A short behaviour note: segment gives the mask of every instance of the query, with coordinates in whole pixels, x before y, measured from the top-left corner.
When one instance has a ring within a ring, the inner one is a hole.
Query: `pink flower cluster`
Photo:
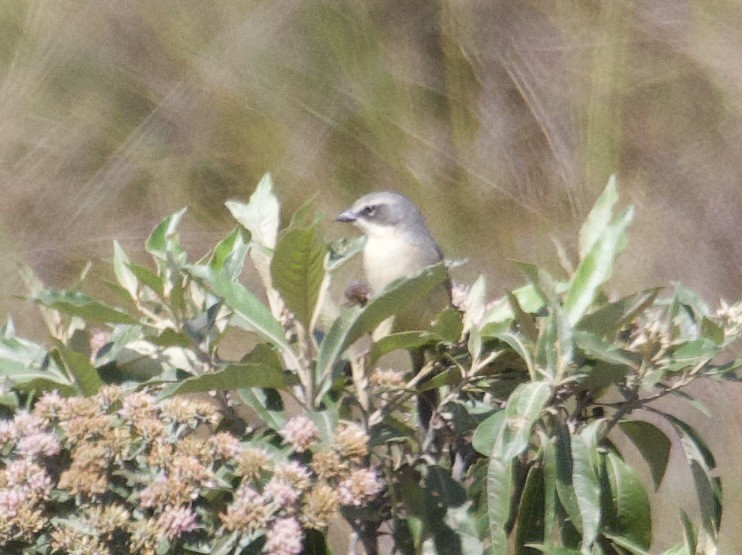
[[[318,430],[315,424],[307,417],[302,415],[293,417],[287,421],[280,433],[296,452],[300,453],[306,451],[309,446],[318,438]]]
[[[303,534],[299,522],[294,517],[278,518],[269,529],[267,533],[267,540],[265,546],[266,553],[270,555],[298,555],[302,550],[302,540]]]
[[[169,506],[162,512],[157,521],[158,528],[169,540],[179,536],[184,533],[192,531],[198,528],[196,521],[196,515],[192,508],[184,506],[176,507]]]

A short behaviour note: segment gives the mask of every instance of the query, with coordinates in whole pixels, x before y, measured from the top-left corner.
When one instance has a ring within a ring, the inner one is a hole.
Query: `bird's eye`
[[[376,212],[376,206],[367,206],[362,210],[363,215],[370,218],[374,216]]]

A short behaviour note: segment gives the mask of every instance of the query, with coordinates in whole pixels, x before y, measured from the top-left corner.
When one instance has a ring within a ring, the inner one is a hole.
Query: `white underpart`
[[[365,274],[373,293],[377,294],[393,281],[399,278],[408,276],[437,261],[435,251],[427,252],[418,245],[410,241],[407,235],[391,226],[384,226],[364,221],[362,228],[367,233],[367,240],[363,253]]]

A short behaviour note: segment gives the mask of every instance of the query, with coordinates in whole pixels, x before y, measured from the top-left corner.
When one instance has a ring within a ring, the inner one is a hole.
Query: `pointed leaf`
[[[580,259],[584,259],[598,240],[611,221],[613,208],[618,198],[616,176],[612,175],[601,195],[592,208],[580,230],[579,237],[579,251]]]
[[[662,287],[655,287],[602,306],[582,318],[579,324],[579,328],[590,332],[600,337],[611,336],[630,322],[640,313],[653,303]]]
[[[283,328],[279,322],[275,319],[268,308],[264,305],[249,291],[240,283],[232,280],[220,272],[210,272],[208,279],[214,293],[223,299],[232,310],[249,325],[246,329],[253,331],[265,339],[285,350],[290,350],[290,347],[286,341]]]
[[[629,207],[621,214],[617,220],[609,225],[594,242],[586,256],[582,259],[571,280],[564,305],[564,309],[567,319],[572,326],[578,323],[592,303],[601,287],[611,275],[615,259],[626,243],[626,229],[633,218],[634,212],[633,207]]]
[[[155,273],[144,267],[130,262],[127,266],[140,282],[147,286],[160,296],[163,296],[164,286],[163,279]]]
[[[537,314],[544,308],[545,302],[541,294],[538,292],[533,284],[529,284],[512,291],[512,295],[516,297],[520,306],[524,312],[531,314]],[[491,308],[487,310],[481,322],[483,327],[487,324],[493,323],[495,324],[512,320],[514,316],[507,297],[502,297],[491,303]]]
[[[271,366],[253,363],[231,364],[223,369],[215,372],[185,379],[179,383],[166,387],[159,397],[164,398],[178,394],[207,392],[212,390],[225,391],[247,388],[282,388],[285,384],[285,379],[281,370]]]
[[[681,522],[683,526],[684,536],[684,547],[686,548],[688,555],[693,555],[696,553],[698,540],[697,533],[686,512],[681,510],[680,515]]]
[[[466,310],[463,320],[464,324],[464,330],[467,331],[478,325],[484,314],[485,308],[486,280],[484,276],[480,275],[474,283],[470,287],[465,304]]]
[[[579,506],[573,483],[573,473],[572,438],[566,424],[554,422],[554,450],[545,449],[544,455],[554,458],[547,463],[553,465],[556,478],[556,486],[558,497],[574,528],[578,530],[582,530],[582,520]]]
[[[619,428],[634,444],[650,469],[655,488],[659,488],[665,473],[669,459],[671,448],[671,442],[661,430],[652,424],[644,421],[619,421]]]
[[[531,381],[535,381],[539,379],[535,366],[528,348],[521,337],[518,335],[508,331],[494,333],[494,337],[502,341],[512,348],[515,352],[526,364]]]
[[[508,400],[505,410],[505,420],[502,426],[500,434],[491,455],[506,461],[516,457],[528,447],[534,423],[538,420],[552,393],[550,384],[543,382],[530,382],[518,386]]]
[[[462,337],[463,326],[462,317],[459,311],[451,307],[446,307],[437,317],[429,329],[429,335],[436,340],[442,342],[452,344],[457,342]]]
[[[285,425],[286,419],[285,412],[280,395],[273,389],[247,388],[238,390],[238,394],[241,400],[249,407],[254,410],[263,423],[272,429],[278,431]]]
[[[498,410],[488,417],[478,425],[472,437],[472,447],[482,455],[489,456],[493,450],[498,436],[500,434],[502,425],[505,420],[505,410]]]
[[[716,465],[713,455],[697,432],[688,424],[669,414],[663,414],[674,426],[680,437],[682,447],[688,460],[696,491],[696,495],[701,509],[701,516],[704,530],[713,542],[717,537],[722,517],[721,490],[720,479],[713,474]]]
[[[596,443],[596,435],[600,421],[596,421],[585,429],[579,434],[572,437],[573,485],[581,516],[583,537],[582,546],[583,553],[589,553],[597,538],[601,523],[601,491],[599,479],[596,470],[596,463],[598,459],[598,453]]]
[[[406,350],[423,346],[431,342],[430,338],[426,332],[418,331],[392,333],[383,337],[372,345],[369,357],[369,363],[372,365],[381,357],[396,350],[402,349]]]
[[[250,198],[247,204],[230,200],[225,204],[236,220],[249,231],[254,241],[261,245],[270,249],[275,249],[279,223],[279,202],[273,191],[273,185],[271,176],[268,172],[262,178]]]
[[[517,529],[515,539],[515,554],[524,555],[532,552],[524,547],[528,544],[534,542],[543,542],[545,538],[544,521],[544,471],[541,467],[533,465],[529,470],[526,479],[517,514]]]
[[[639,545],[627,538],[617,534],[607,532],[603,535],[614,543],[614,544],[619,546],[628,551],[629,555],[649,555],[651,554]]]
[[[510,512],[512,493],[512,460],[505,463],[497,457],[490,457],[487,472],[487,511],[490,543],[488,552],[492,555],[508,555],[508,550],[506,526],[510,518]]]
[[[538,341],[538,331],[531,315],[526,313],[521,307],[516,297],[511,292],[507,292],[506,294],[512,310],[521,332],[532,344]]]
[[[426,297],[429,292],[448,278],[447,267],[441,263],[427,268],[411,277],[393,282],[380,294],[372,298],[363,309],[352,308],[336,319],[322,343],[317,359],[317,372],[319,376],[326,376],[337,359],[347,348],[363,335],[371,332],[382,322],[405,308]]]
[[[86,356],[61,345],[57,349],[62,362],[68,372],[74,379],[74,383],[85,396],[91,396],[97,393],[104,384],[99,375],[97,370],[90,362]]]
[[[635,360],[636,356],[632,353],[624,351],[611,342],[603,339],[596,335],[588,331],[576,331],[574,334],[575,343],[588,357],[611,364],[618,365],[625,365],[631,368],[639,365],[640,359]]]
[[[619,457],[614,453],[609,451],[605,457],[613,508],[611,512],[613,518],[609,525],[612,533],[616,533],[643,549],[648,549],[652,538],[651,513],[648,495],[633,470]]]
[[[114,250],[114,271],[118,281],[123,288],[127,291],[132,299],[136,299],[139,285],[137,277],[128,266],[130,262],[128,257],[118,242],[113,240]]]
[[[176,235],[176,231],[181,219],[188,209],[184,208],[170,215],[161,221],[145,242],[145,248],[154,258],[166,261],[168,258],[168,254],[178,256],[183,252],[178,243]]]
[[[249,249],[249,239],[244,236],[248,233],[241,226],[237,226],[229,235],[215,246],[212,252],[208,263],[210,267],[218,271],[224,271],[227,276],[233,278],[237,278],[241,274],[246,256]]]
[[[556,438],[546,436],[546,432],[540,431],[542,455],[541,459],[543,470],[544,508],[543,507],[544,521],[544,538],[550,538],[555,526],[558,508],[557,493],[556,489],[557,473],[555,457],[555,442]]]
[[[135,320],[125,312],[93,299],[79,291],[59,290],[60,291],[46,289],[29,298],[34,301],[69,315],[76,316],[88,321],[111,323],[117,323],[136,324]]]
[[[533,264],[520,261],[515,261],[515,263],[526,276],[542,301],[552,306],[557,300],[557,285],[553,277],[545,270]]]
[[[278,290],[287,306],[296,316],[306,329],[309,329],[315,309],[324,277],[324,259],[326,251],[325,245],[318,227],[303,229],[291,229],[281,234],[271,261],[270,267],[273,286]]]

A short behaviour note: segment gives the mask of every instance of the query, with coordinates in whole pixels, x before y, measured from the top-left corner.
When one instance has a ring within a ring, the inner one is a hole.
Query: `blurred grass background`
[[[742,148],[742,3],[730,0],[553,0],[250,1],[246,0],[0,0],[0,261],[0,312],[12,312],[25,335],[43,334],[36,314],[11,296],[22,291],[15,264],[28,263],[48,282],[58,286],[69,283],[87,260],[110,257],[112,239],[117,238],[136,259],[141,257],[143,240],[162,216],[187,204],[191,207],[183,241],[198,255],[233,225],[222,203],[229,198],[245,199],[264,172],[272,171],[286,216],[316,192],[318,205],[331,216],[364,191],[395,188],[419,202],[448,257],[470,260],[457,276],[465,281],[485,272],[493,296],[524,281],[507,259],[529,260],[560,272],[552,236],[562,240],[574,257],[578,225],[612,172],[619,176],[623,198],[638,205],[637,218],[614,285],[619,293],[678,279],[700,292],[710,304],[742,297]],[[742,393],[738,385],[707,384],[694,390],[714,410],[713,418],[690,414],[717,454],[725,488],[725,511],[720,554],[741,553],[742,484],[735,467],[742,454]],[[680,538],[676,507],[694,510],[688,471],[677,453],[656,503],[655,545],[663,547]],[[335,237],[348,231],[328,223],[328,233]]]

